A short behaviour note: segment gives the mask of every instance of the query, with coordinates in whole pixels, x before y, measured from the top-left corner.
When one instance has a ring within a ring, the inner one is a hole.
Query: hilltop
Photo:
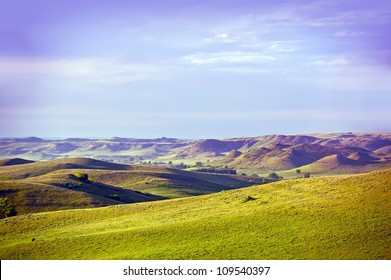
[[[17,165],[31,163],[35,162],[34,161],[22,159],[20,158],[12,158],[10,159],[6,159],[0,160],[0,166],[4,166]]]
[[[200,196],[177,199],[112,206],[92,209],[66,210],[12,217],[0,220],[0,259],[316,259],[391,259],[391,253],[391,205],[391,169],[358,175],[344,175],[291,180]]]

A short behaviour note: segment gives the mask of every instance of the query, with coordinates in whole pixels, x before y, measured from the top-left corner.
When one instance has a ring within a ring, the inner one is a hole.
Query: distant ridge
[[[34,161],[22,159],[20,158],[13,158],[11,159],[6,159],[0,160],[0,166],[4,166],[19,165],[31,163],[34,163]]]
[[[35,137],[28,137],[26,138],[14,138],[13,140],[17,142],[21,142],[34,143],[38,143],[47,142],[47,140],[41,138]]]
[[[330,165],[351,166],[348,172],[357,173],[367,171],[391,168],[391,133],[348,133],[330,133],[303,135],[268,135],[253,137],[214,139],[185,140],[164,137],[153,139],[143,139],[116,137],[110,138],[96,138],[92,139],[82,138],[54,139],[44,139],[36,137],[20,138],[6,138],[0,139],[0,158],[7,159],[15,157],[38,161],[66,158],[88,158],[121,164],[153,164],[173,167],[178,166],[193,166],[197,162],[212,168],[223,168],[228,167],[236,170],[240,174],[256,174],[260,175],[272,172],[281,172],[310,165],[327,156],[336,155],[340,156],[337,160],[327,163],[328,159],[321,165],[326,167]],[[315,174],[322,174],[321,169],[316,169],[320,172]],[[73,162],[68,164],[81,165]],[[343,164],[346,160],[350,164]],[[313,173],[312,169],[306,171]]]

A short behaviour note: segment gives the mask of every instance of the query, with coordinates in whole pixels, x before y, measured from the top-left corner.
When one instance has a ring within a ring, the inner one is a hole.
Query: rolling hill
[[[63,209],[85,208],[129,203],[142,202],[206,194],[217,192],[224,190],[245,187],[264,181],[260,178],[254,178],[248,177],[198,173],[167,168],[159,166],[125,165],[84,158],[74,158],[28,163],[21,160],[12,160],[20,165],[0,166],[0,197],[8,197],[15,206],[18,213],[22,214]]]
[[[391,158],[387,148],[391,139],[389,134],[381,134],[377,135],[373,134],[335,134],[330,135],[323,135],[319,138],[312,136],[284,136],[280,135],[272,136],[265,136],[246,150],[239,150],[242,154],[235,156],[231,156],[235,149],[229,153],[223,158],[214,160],[210,165],[226,165],[231,168],[237,169],[241,172],[249,172],[264,175],[270,172],[279,172],[290,177],[298,175],[291,172],[284,172],[293,169],[305,170],[315,175],[334,174],[335,170],[339,169],[340,173],[360,173],[375,170],[387,169],[391,167]],[[334,156],[339,160],[331,160]]]
[[[12,158],[16,157],[32,160],[48,160],[52,159],[85,157],[117,163],[136,164],[151,162],[165,166],[185,163],[192,165],[200,161],[204,166],[219,167],[228,167],[236,170],[240,173],[259,174],[266,174],[270,172],[284,172],[296,168],[307,167],[314,163],[315,171],[307,171],[317,175],[325,175],[333,173],[332,169],[339,168],[335,166],[331,169],[326,165],[315,163],[320,160],[327,161],[329,156],[336,155],[353,160],[349,168],[349,173],[359,173],[371,170],[387,169],[391,167],[391,133],[325,133],[323,134],[299,135],[272,135],[224,139],[183,140],[171,138],[145,139],[123,138],[116,137],[107,139],[83,139],[79,138],[59,139],[43,139],[35,137],[23,138],[8,138],[0,139],[0,158]],[[341,170],[346,170],[346,164],[340,164]],[[324,169],[319,168],[324,165]]]
[[[317,259],[391,259],[391,169],[358,175],[343,175],[282,181],[274,183],[194,197],[113,206],[91,209],[65,210],[12,217],[0,220],[0,259],[7,259]]]

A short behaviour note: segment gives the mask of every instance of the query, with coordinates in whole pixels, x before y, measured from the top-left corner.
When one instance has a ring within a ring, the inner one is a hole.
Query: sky
[[[391,132],[391,0],[322,0],[316,1],[294,0],[163,0],[159,1],[105,0],[0,0],[0,137],[127,137],[144,138],[173,137],[185,139],[254,136],[274,134],[300,134],[322,132]]]

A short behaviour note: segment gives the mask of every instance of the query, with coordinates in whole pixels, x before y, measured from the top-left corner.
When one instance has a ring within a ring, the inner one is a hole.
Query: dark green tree
[[[273,172],[268,175],[269,178],[278,179],[280,178],[277,173]]]
[[[8,217],[15,216],[17,213],[14,206],[12,205],[7,197],[1,197],[0,200],[0,219],[6,218]]]
[[[89,180],[88,174],[84,173],[78,173],[74,174],[77,178],[83,181],[88,182]]]

